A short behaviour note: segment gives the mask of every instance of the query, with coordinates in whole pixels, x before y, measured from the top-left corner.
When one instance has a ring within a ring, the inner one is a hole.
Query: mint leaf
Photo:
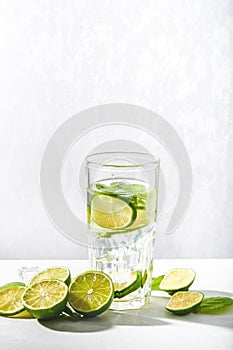
[[[225,312],[229,310],[233,307],[233,299],[229,297],[210,297],[208,298],[204,298],[200,306],[198,313],[209,314],[213,314]]]
[[[115,187],[117,189],[124,188],[128,185],[126,183],[122,182],[112,182],[109,184],[111,185],[109,186],[114,188]]]
[[[160,275],[162,276],[159,276],[153,279],[152,282],[151,290],[160,290],[159,286],[164,277],[164,275]]]
[[[114,189],[117,190],[121,190],[119,189],[126,191],[124,192],[129,192],[130,194],[134,194],[139,195],[146,199],[147,195],[146,191],[146,187],[144,185],[138,184],[130,184],[122,182],[111,182],[111,183],[109,187]]]
[[[146,195],[146,187],[144,185],[138,184],[129,184],[125,186],[124,189],[129,191],[129,192],[133,194],[138,194],[136,195],[141,194],[143,197],[144,192]]]
[[[101,189],[106,188],[106,186],[102,184],[98,183],[95,184],[96,188],[96,189],[100,190]]]

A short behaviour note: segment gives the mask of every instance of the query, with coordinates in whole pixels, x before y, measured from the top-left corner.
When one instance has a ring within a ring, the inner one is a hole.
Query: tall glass
[[[148,154],[124,152],[108,152],[89,155],[86,159],[87,181],[87,213],[89,229],[88,237],[90,269],[100,270],[110,275],[114,283],[115,295],[111,308],[119,310],[139,308],[149,301],[151,292],[155,230],[155,225],[157,213],[158,184],[159,172],[159,160]]]

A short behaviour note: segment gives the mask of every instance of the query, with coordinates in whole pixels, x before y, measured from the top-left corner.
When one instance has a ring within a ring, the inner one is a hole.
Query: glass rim
[[[88,155],[85,159],[87,168],[88,167],[100,167],[98,166],[109,168],[135,168],[147,166],[158,166],[160,163],[160,159],[148,153],[139,152],[121,151],[112,151],[108,152],[103,152],[95,153]],[[110,164],[109,161],[106,163],[103,162],[103,158],[101,162],[97,160],[98,157],[111,156],[111,155],[120,156],[124,156],[128,155],[130,157],[129,158],[133,156],[145,158],[146,159],[135,164],[128,164],[124,165]]]

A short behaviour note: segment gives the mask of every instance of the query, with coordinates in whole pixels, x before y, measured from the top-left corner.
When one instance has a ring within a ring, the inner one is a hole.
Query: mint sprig
[[[152,281],[151,290],[160,290],[159,286],[164,277],[164,275],[160,275],[162,276],[159,276],[153,279]]]
[[[214,297],[204,298],[200,306],[198,313],[207,314],[216,314],[225,312],[233,308],[233,299],[229,297],[224,297],[216,296],[218,297]]]

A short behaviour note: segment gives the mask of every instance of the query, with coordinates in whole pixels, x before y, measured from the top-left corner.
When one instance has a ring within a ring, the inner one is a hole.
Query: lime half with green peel
[[[20,282],[16,281],[18,282],[10,282],[0,287],[0,291],[9,287],[16,286],[25,286],[25,283],[18,281]]]
[[[79,275],[74,279],[69,288],[69,295],[68,299],[71,306],[79,313],[88,317],[91,316],[95,316],[102,313],[107,310],[110,306],[112,302],[114,295],[114,288],[113,283],[110,277],[106,274],[102,272],[98,271],[88,271]]]
[[[9,316],[9,317],[14,318],[21,318],[23,319],[34,318],[28,311],[24,309],[24,310],[19,313],[18,313],[14,315]]]
[[[133,205],[121,197],[110,195],[101,194],[97,194],[92,198],[91,205],[91,220],[99,226],[103,227],[103,228],[115,230],[122,229],[126,228],[133,224],[136,219],[137,215],[137,211]]]
[[[203,294],[199,292],[189,291],[185,291],[181,292],[176,292],[171,298],[168,303],[165,307],[168,311],[175,313],[173,314],[182,315],[187,314],[191,312],[197,311],[197,310],[200,306],[204,296]]]
[[[69,269],[65,267],[51,267],[39,272],[39,273],[34,276],[33,277],[30,282],[29,285],[40,282],[44,280],[58,280],[65,283],[65,284],[69,285],[71,281],[71,277]]]
[[[7,287],[0,290],[0,315],[5,316],[9,316],[17,314],[24,310],[24,307],[22,301],[22,296],[26,289],[26,287],[25,286],[17,285],[13,285]]]
[[[33,316],[38,319],[49,319],[54,318],[60,314],[64,309],[66,305],[68,297],[68,288],[66,284],[58,280],[45,280],[34,284],[33,284],[27,288],[22,297],[22,302],[26,310]]]
[[[192,269],[176,268],[171,270],[164,275],[164,277],[160,283],[159,288],[162,290],[167,292],[172,295],[173,294],[178,291],[183,291],[188,290],[189,286],[190,287],[194,280],[196,275],[194,271]]]

